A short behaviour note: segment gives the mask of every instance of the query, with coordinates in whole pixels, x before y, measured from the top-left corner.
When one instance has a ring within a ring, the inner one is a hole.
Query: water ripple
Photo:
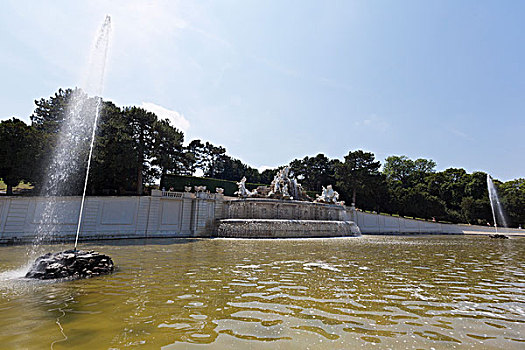
[[[517,349],[523,346],[525,330],[525,263],[523,255],[525,240],[514,240],[505,245],[477,237],[364,237],[359,239],[267,240],[207,240],[139,245],[110,245],[94,247],[112,256],[120,268],[114,275],[88,280],[49,284],[32,284],[13,278],[0,278],[0,340],[10,348],[34,348],[46,343],[58,349],[74,346],[81,348],[176,347],[181,344],[219,347],[260,348],[352,348],[379,345],[386,348],[460,348],[483,347]],[[5,263],[1,265],[0,276],[8,276],[13,266],[24,263],[20,258],[23,247],[1,247]],[[59,316],[63,335],[55,322]]]

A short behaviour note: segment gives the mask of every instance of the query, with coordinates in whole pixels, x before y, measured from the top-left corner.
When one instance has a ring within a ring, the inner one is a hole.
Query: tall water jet
[[[107,15],[103,25],[101,28],[93,50],[92,51],[90,72],[98,70],[98,74],[92,74],[96,79],[94,83],[96,97],[102,95],[105,70],[109,48],[109,38],[111,27],[111,17]],[[96,129],[102,102],[102,97],[97,97],[95,115],[92,127],[91,139],[88,158],[84,185],[76,232],[74,248],[76,251],[79,236],[84,205],[88,182],[93,149]],[[88,75],[90,78],[92,75]]]
[[[60,196],[76,194],[83,180],[83,191],[79,209],[75,239],[74,250],[45,255],[38,258],[26,276],[30,277],[41,278],[85,277],[95,270],[101,273],[111,272],[113,268],[113,263],[110,258],[94,252],[84,252],[76,250],[82,222],[82,216],[84,207],[97,123],[102,107],[102,94],[110,41],[111,23],[111,16],[106,16],[105,20],[99,31],[91,51],[89,65],[81,84],[87,92],[80,89],[73,90],[69,97],[69,101],[58,137],[54,153],[50,162],[42,193],[46,199],[36,211],[35,216],[39,223],[34,241],[32,254],[36,253],[37,248],[54,230],[60,216],[70,216],[75,215],[64,210],[66,206]],[[105,266],[90,266],[88,262],[101,262]],[[55,267],[54,271],[49,270],[51,265]],[[80,172],[86,167],[85,175]],[[87,93],[95,95],[91,99]]]
[[[498,233],[497,217],[500,221],[502,227],[507,227],[507,223],[505,217],[502,206],[499,199],[496,188],[493,182],[491,177],[487,173],[487,183],[488,191],[492,212],[496,234]]]

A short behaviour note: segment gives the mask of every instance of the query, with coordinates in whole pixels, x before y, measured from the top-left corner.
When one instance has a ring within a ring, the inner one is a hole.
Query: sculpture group
[[[323,190],[321,195],[317,195],[315,202],[323,203],[334,204],[344,205],[344,201],[338,201],[339,197],[339,193],[337,191],[333,190],[332,185],[327,185],[327,187],[322,186]]]
[[[286,166],[277,173],[269,186],[260,186],[251,191],[246,188],[246,177],[244,177],[237,183],[238,189],[234,194],[241,198],[261,198],[284,199],[288,200],[311,201],[318,203],[344,205],[344,202],[338,202],[339,194],[334,190],[331,185],[324,187],[321,195],[317,195],[314,201],[306,192],[302,186],[294,177],[290,175],[290,167]]]

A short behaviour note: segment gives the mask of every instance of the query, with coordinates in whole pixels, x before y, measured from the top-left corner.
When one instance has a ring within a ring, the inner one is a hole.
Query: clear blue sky
[[[59,87],[72,87],[79,84],[93,38],[107,13],[113,17],[113,34],[104,97],[120,105],[141,105],[154,109],[180,123],[188,141],[197,138],[225,146],[230,154],[255,167],[283,165],[294,159],[323,152],[330,157],[343,157],[349,150],[362,149],[374,152],[381,161],[389,155],[431,158],[437,162],[439,170],[452,167],[486,171],[502,181],[525,176],[525,141],[525,71],[522,67],[525,61],[525,2],[521,1],[246,1],[23,1],[2,1],[0,16],[0,119],[16,116],[27,121],[34,108],[33,99],[51,96]]]

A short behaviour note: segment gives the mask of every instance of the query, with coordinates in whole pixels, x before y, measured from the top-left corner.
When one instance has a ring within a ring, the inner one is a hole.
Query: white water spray
[[[68,97],[69,102],[64,114],[64,119],[58,136],[54,154],[51,159],[45,179],[42,195],[46,196],[46,200],[37,205],[35,212],[35,220],[39,223],[34,242],[32,254],[36,254],[36,249],[55,229],[55,225],[60,222],[64,222],[64,218],[72,218],[78,216],[75,244],[76,250],[79,235],[84,207],[97,123],[102,107],[102,92],[110,41],[111,25],[111,16],[106,16],[105,20],[98,33],[92,47],[88,66],[81,84],[83,90],[75,88]],[[86,166],[87,160],[87,166],[84,180],[83,193],[79,212],[68,212],[69,206],[67,200],[61,199],[61,196],[73,194],[80,186],[83,177],[78,172]],[[87,95],[96,96],[91,98]]]
[[[497,219],[498,216],[500,220],[501,226],[507,227],[507,223],[504,215],[502,206],[499,199],[496,188],[493,182],[491,177],[487,173],[487,180],[488,192],[491,206],[495,229],[496,233],[498,232]]]
[[[111,17],[107,15],[105,21],[101,29],[94,48],[92,52],[92,57],[91,64],[100,64],[100,70],[98,77],[97,95],[102,95],[104,77],[108,51],[109,51],[109,36],[111,28]],[[102,102],[102,98],[98,96],[95,113],[95,118],[93,124],[90,147],[87,164],[86,174],[78,220],[74,248],[76,251],[80,231],[84,205],[88,182],[91,162],[96,129]]]

